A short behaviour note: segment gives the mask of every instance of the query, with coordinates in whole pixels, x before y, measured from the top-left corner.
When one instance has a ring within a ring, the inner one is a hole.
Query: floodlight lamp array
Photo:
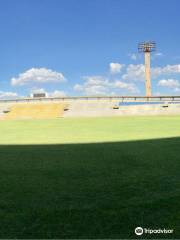
[[[141,52],[152,52],[156,50],[156,43],[154,41],[150,41],[148,42],[142,42],[138,44],[138,51]]]

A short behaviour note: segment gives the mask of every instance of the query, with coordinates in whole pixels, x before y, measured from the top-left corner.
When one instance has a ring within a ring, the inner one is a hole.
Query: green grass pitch
[[[21,121],[0,121],[0,238],[88,238],[135,238],[134,229],[138,226],[149,228],[165,228],[174,229],[174,233],[170,235],[145,235],[137,238],[180,238],[180,116],[146,117],[83,118],[71,119]]]

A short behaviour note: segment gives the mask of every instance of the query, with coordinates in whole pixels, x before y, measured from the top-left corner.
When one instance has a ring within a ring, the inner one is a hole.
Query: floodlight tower
[[[146,92],[146,96],[151,96],[151,81],[150,64],[150,53],[156,50],[156,43],[153,41],[149,41],[147,42],[142,42],[138,44],[138,48],[139,52],[144,52],[145,54],[145,78]]]

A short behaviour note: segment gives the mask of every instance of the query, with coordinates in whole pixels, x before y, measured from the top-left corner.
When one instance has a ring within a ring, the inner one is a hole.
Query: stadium
[[[75,117],[99,117],[116,116],[151,115],[175,115],[180,114],[180,96],[150,96],[152,97],[144,96],[99,96],[73,97],[53,98],[43,97],[39,97],[40,93],[36,97],[20,99],[6,100],[0,100],[0,119],[2,120],[35,119],[53,119]]]
[[[43,96],[39,93],[29,98],[20,98],[0,101],[0,122],[1,136],[0,140],[1,198],[0,202],[1,212],[0,237],[5,238],[113,238],[134,238],[136,226],[151,226],[151,230],[143,230],[151,233],[161,231],[160,233],[167,230],[159,230],[160,226],[170,230],[167,236],[179,237],[179,171],[180,117],[180,96],[97,96],[52,98]],[[177,229],[174,233],[172,229]]]
[[[179,38],[179,1],[146,1],[142,0],[130,1],[101,0],[97,1],[50,0],[12,1],[0,1],[0,23],[1,27],[0,62],[0,221],[0,239],[180,239],[180,233],[180,107],[180,70],[178,46]],[[157,39],[158,49],[155,42],[150,40],[138,43],[138,39],[146,39],[150,37]]]

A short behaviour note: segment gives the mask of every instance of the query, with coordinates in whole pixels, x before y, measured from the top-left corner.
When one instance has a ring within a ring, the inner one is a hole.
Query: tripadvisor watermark
[[[139,236],[145,234],[172,234],[174,230],[172,229],[160,228],[154,229],[148,228],[136,227],[135,230],[135,234]]]

